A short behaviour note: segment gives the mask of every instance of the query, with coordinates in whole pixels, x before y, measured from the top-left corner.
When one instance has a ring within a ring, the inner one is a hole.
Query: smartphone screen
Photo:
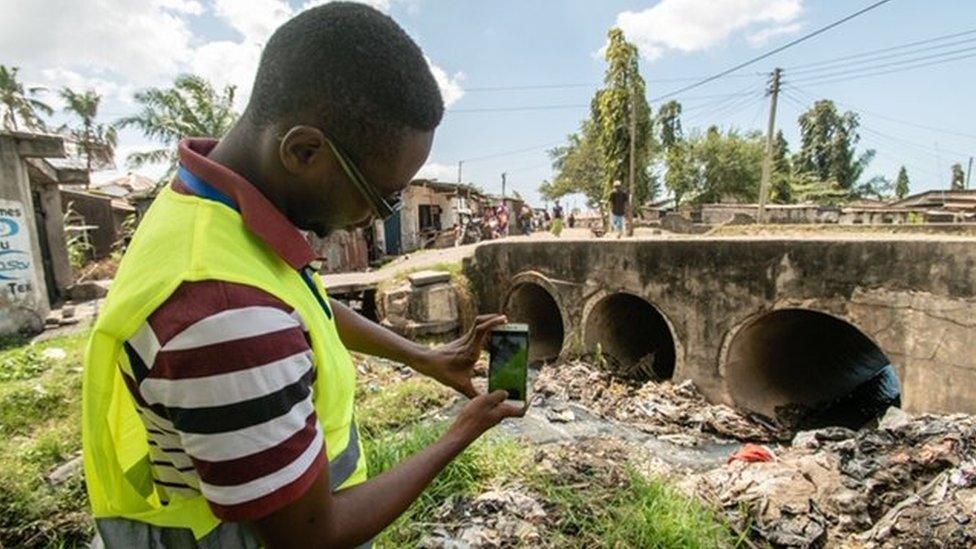
[[[527,400],[527,379],[529,332],[527,324],[508,324],[493,330],[490,336],[489,343],[490,360],[489,365],[489,393],[500,389],[508,391],[508,400],[517,402],[521,404]]]

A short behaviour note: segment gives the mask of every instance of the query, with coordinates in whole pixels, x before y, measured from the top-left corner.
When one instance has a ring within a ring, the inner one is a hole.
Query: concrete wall
[[[27,169],[21,157],[19,140],[13,136],[0,133],[0,334],[22,331],[41,331],[49,310],[41,252],[35,223],[33,206]]]
[[[728,383],[729,349],[739,331],[769,311],[784,309],[816,310],[846,322],[872,340],[894,365],[903,384],[903,405],[912,412],[976,412],[976,269],[976,238],[894,238],[861,240],[829,239],[686,238],[663,241],[505,241],[482,244],[465,264],[482,312],[519,309],[512,297],[520,285],[537,285],[550,295],[559,309],[541,317],[562,325],[565,337],[561,344],[563,355],[592,338],[583,333],[587,316],[602,299],[621,291],[646,299],[670,327],[675,345],[674,380],[692,379],[710,400],[736,405]],[[824,375],[843,377],[843,372],[825,371]]]

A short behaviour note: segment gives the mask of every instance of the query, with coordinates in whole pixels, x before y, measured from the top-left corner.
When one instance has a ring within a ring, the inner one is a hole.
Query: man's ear
[[[279,148],[279,156],[283,166],[289,172],[296,175],[304,174],[317,163],[328,157],[327,152],[328,147],[325,136],[319,129],[309,126],[300,125],[290,128],[280,141]]]

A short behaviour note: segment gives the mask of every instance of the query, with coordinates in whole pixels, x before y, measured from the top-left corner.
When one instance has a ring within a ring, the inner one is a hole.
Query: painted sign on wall
[[[0,294],[9,299],[18,300],[32,296],[35,290],[35,276],[27,215],[23,203],[9,200],[0,200]]]

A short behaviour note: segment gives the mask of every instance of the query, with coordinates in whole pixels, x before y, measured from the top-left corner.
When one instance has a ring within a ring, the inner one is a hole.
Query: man
[[[617,179],[613,184],[613,191],[611,192],[609,200],[612,217],[612,230],[617,231],[617,239],[623,235],[628,198],[628,194],[622,188],[622,183]]]
[[[347,547],[366,543],[405,511],[442,469],[470,443],[502,419],[525,412],[504,404],[505,391],[479,396],[471,383],[472,368],[490,330],[505,318],[484,315],[462,339],[433,350],[378,327],[326,295],[312,264],[315,257],[300,230],[325,235],[334,229],[366,225],[395,211],[398,195],[426,159],[444,107],[437,86],[420,49],[392,19],[365,5],[335,2],[306,11],[278,28],[264,50],[248,106],[223,140],[187,140],[181,143],[179,175],[156,199],[133,238],[89,342],[83,388],[83,432],[86,481],[98,532],[95,544],[113,547]],[[356,371],[346,348],[403,362],[472,398],[440,440],[385,473],[368,480],[353,409]]]
[[[552,234],[558,238],[563,230],[563,210],[558,200],[556,200],[553,208],[552,219],[553,217],[552,226]]]

